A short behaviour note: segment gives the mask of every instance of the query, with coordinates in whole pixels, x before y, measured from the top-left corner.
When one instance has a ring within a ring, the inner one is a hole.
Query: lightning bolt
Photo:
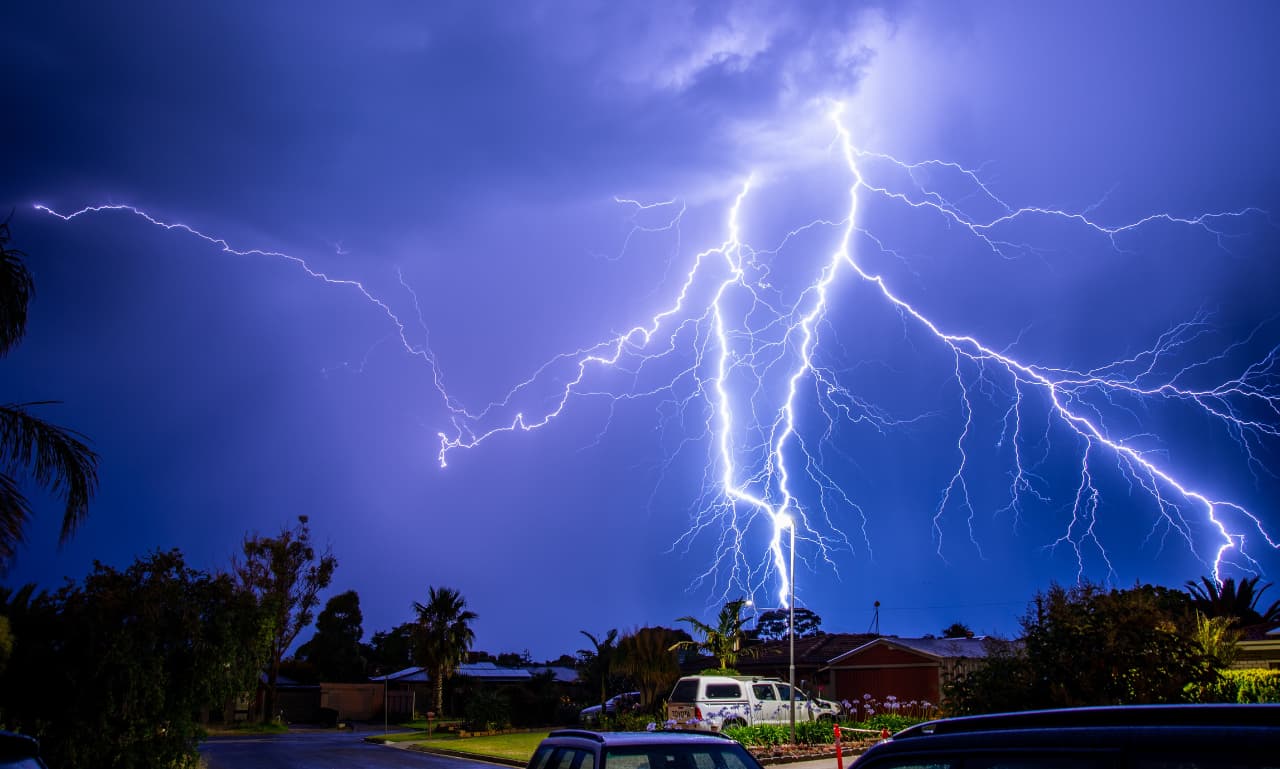
[[[612,409],[627,401],[657,400],[665,424],[675,423],[683,434],[665,462],[673,464],[688,446],[705,446],[702,482],[687,529],[674,547],[708,536],[715,541],[712,561],[696,581],[719,595],[775,589],[781,605],[789,604],[792,590],[787,548],[800,543],[805,561],[838,570],[837,553],[862,548],[872,554],[868,511],[828,468],[843,449],[837,437],[859,427],[886,433],[939,416],[936,412],[899,416],[858,394],[834,362],[845,358],[834,316],[846,296],[870,297],[897,317],[905,337],[921,339],[945,358],[961,421],[952,446],[956,458],[931,517],[935,550],[944,559],[944,519],[955,512],[966,516],[972,546],[982,552],[974,530],[973,461],[979,404],[995,404],[1003,414],[997,447],[1012,451],[1005,510],[1021,518],[1031,504],[1050,501],[1050,484],[1039,470],[1051,451],[1068,451],[1074,469],[1068,525],[1048,547],[1070,549],[1082,578],[1089,552],[1100,555],[1110,576],[1116,573],[1097,528],[1104,474],[1114,474],[1155,508],[1150,537],[1176,537],[1218,577],[1225,565],[1260,571],[1251,547],[1280,548],[1257,512],[1193,486],[1160,452],[1147,448],[1153,430],[1124,432],[1109,426],[1109,414],[1121,413],[1141,423],[1143,410],[1175,404],[1219,426],[1237,444],[1252,471],[1269,472],[1265,458],[1280,438],[1280,346],[1222,376],[1265,333],[1262,325],[1249,337],[1185,364],[1178,363],[1211,337],[1210,317],[1204,312],[1162,333],[1145,351],[1085,370],[1027,360],[931,317],[860,256],[858,248],[906,262],[906,258],[860,221],[860,206],[872,199],[930,216],[1003,260],[1039,254],[1034,244],[1016,234],[1020,226],[1049,220],[1096,235],[1122,254],[1124,236],[1157,224],[1200,230],[1228,249],[1236,222],[1269,217],[1256,207],[1184,217],[1158,212],[1121,225],[1106,225],[1095,217],[1096,205],[1082,211],[1009,205],[972,169],[938,159],[912,163],[856,147],[837,107],[831,113],[833,155],[846,175],[848,202],[841,217],[815,219],[788,231],[772,249],[754,249],[743,235],[743,224],[760,178],[742,180],[728,208],[723,242],[694,254],[673,299],[648,319],[596,343],[554,356],[498,399],[473,410],[449,393],[437,358],[391,307],[359,281],[333,277],[284,252],[232,248],[225,240],[124,205],[91,206],[65,215],[39,205],[40,210],[65,220],[116,210],[201,239],[231,255],[287,259],[314,280],[355,291],[387,317],[406,352],[427,364],[449,428],[438,430],[438,462],[503,435],[546,429],[577,401],[602,400]],[[678,230],[686,208],[675,201],[648,203],[620,197],[614,200],[639,212],[661,209],[671,215],[661,226],[633,226],[620,253],[625,253],[637,233]],[[930,181],[942,176],[960,180],[969,190],[959,203]],[[814,262],[777,275],[780,256],[800,251]],[[416,295],[401,277],[423,333],[427,331]],[[852,518],[861,532],[858,546],[838,522]],[[993,212],[982,218],[965,213],[972,208]],[[1197,538],[1206,527],[1213,535],[1207,544]],[[870,169],[884,169],[886,180],[874,179]]]

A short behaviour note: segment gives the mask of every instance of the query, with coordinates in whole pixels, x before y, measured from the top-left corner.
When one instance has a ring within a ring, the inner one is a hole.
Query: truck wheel
[[[729,719],[723,722],[722,726],[722,730],[731,728],[744,727],[748,725],[742,719],[734,718],[733,719]]]

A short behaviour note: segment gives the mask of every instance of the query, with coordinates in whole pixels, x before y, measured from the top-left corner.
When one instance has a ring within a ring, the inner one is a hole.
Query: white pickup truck
[[[667,724],[679,728],[717,732],[729,727],[763,724],[790,724],[791,687],[785,682],[771,678],[699,675],[683,677],[676,682],[667,704]],[[797,688],[795,694],[796,721],[834,720],[840,715],[840,707],[834,702],[810,697]]]

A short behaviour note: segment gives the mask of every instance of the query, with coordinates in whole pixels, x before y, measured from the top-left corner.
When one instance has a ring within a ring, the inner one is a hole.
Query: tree
[[[955,622],[943,629],[941,637],[945,639],[954,639],[973,638],[975,634],[973,630],[964,623]]]
[[[1223,617],[1232,619],[1238,627],[1261,625],[1269,627],[1280,624],[1280,601],[1273,602],[1263,610],[1259,608],[1262,595],[1273,583],[1268,583],[1258,588],[1259,577],[1244,578],[1237,584],[1233,577],[1228,577],[1219,582],[1209,577],[1201,577],[1200,582],[1188,581],[1186,585],[1192,606],[1209,618]]]
[[[692,648],[716,658],[721,669],[732,669],[736,664],[745,637],[744,626],[747,620],[740,614],[746,603],[745,599],[738,599],[725,603],[718,616],[717,625],[713,627],[691,616],[680,617],[676,621],[688,623],[695,633],[702,635],[702,640],[679,641],[671,647],[672,652],[678,648]]]
[[[612,673],[616,654],[618,633],[617,629],[610,629],[602,641],[584,629],[579,632],[590,640],[594,648],[579,650],[581,661],[578,666],[579,678],[590,692],[598,692],[602,719],[605,714],[605,704],[608,697],[609,678]]]
[[[679,664],[674,650],[690,640],[689,634],[683,631],[662,627],[643,627],[622,638],[618,643],[614,665],[616,670],[629,676],[641,694],[640,709],[653,712],[660,702],[660,698],[668,694],[680,674]]]
[[[376,668],[379,672],[388,673],[403,670],[414,664],[414,638],[417,626],[417,622],[407,622],[396,626],[388,631],[378,631],[373,634],[366,655],[372,668]]]
[[[244,560],[236,564],[236,571],[241,583],[255,595],[272,624],[272,640],[267,673],[268,677],[264,716],[269,719],[275,715],[276,685],[283,656],[303,629],[311,623],[319,592],[329,585],[338,562],[328,549],[318,556],[311,542],[307,516],[299,516],[296,527],[283,529],[278,537],[247,536],[243,543]]]
[[[771,609],[761,612],[757,618],[754,632],[754,636],[760,640],[767,641],[788,639],[789,611],[785,609]],[[822,618],[814,612],[806,608],[796,607],[794,611],[794,622],[795,634],[797,638],[820,635]]]
[[[443,714],[443,687],[445,679],[454,674],[474,640],[474,633],[469,624],[479,616],[465,608],[465,601],[458,591],[448,588],[429,587],[427,604],[414,602],[414,608],[417,613],[416,655],[419,663],[428,669],[434,688],[434,707],[437,714]]]
[[[65,543],[88,514],[89,503],[97,487],[98,456],[89,448],[83,435],[49,423],[34,415],[32,410],[55,402],[37,402],[0,404],[0,572],[11,562],[24,538],[24,530],[32,515],[30,503],[20,490],[21,483],[14,473],[25,473],[40,486],[62,498],[65,504],[59,542]],[[7,218],[0,226],[0,356],[6,355],[25,335],[28,304],[34,295],[34,280],[23,262],[24,252],[7,247],[11,237]]]
[[[994,709],[1022,710],[1036,708],[1184,702],[1191,698],[1188,691],[1216,680],[1215,661],[1193,637],[1182,594],[1146,584],[1125,590],[1107,590],[1086,582],[1069,589],[1055,585],[1035,598],[1022,620],[1022,650],[997,659],[995,664],[950,684],[947,696],[950,710],[957,713],[989,712]]]
[[[364,656],[361,641],[363,635],[362,618],[358,594],[353,589],[330,598],[316,620],[316,631],[312,639],[298,648],[296,656],[303,658],[312,665],[321,681],[336,682],[358,682],[367,680],[367,661]]]
[[[11,613],[15,635],[14,659],[0,680],[0,712],[6,725],[38,737],[50,765],[70,769],[111,766],[123,769],[194,766],[202,731],[195,718],[202,708],[221,704],[254,687],[269,646],[268,624],[253,596],[228,575],[213,575],[188,568],[179,550],[150,554],[121,571],[98,563],[81,585],[70,584],[53,595],[39,594]]]

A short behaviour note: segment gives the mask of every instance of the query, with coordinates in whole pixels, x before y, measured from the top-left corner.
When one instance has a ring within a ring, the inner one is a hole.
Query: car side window
[[[706,695],[707,699],[739,699],[743,696],[741,688],[737,683],[708,683],[706,687]]]
[[[549,760],[554,750],[551,746],[539,746],[532,757],[527,769],[547,769]]]
[[[762,701],[776,701],[776,696],[772,685],[768,684],[753,684],[752,688],[755,698]]]
[[[588,750],[566,747],[540,748],[536,750],[529,764],[529,769],[594,769],[594,755]]]

